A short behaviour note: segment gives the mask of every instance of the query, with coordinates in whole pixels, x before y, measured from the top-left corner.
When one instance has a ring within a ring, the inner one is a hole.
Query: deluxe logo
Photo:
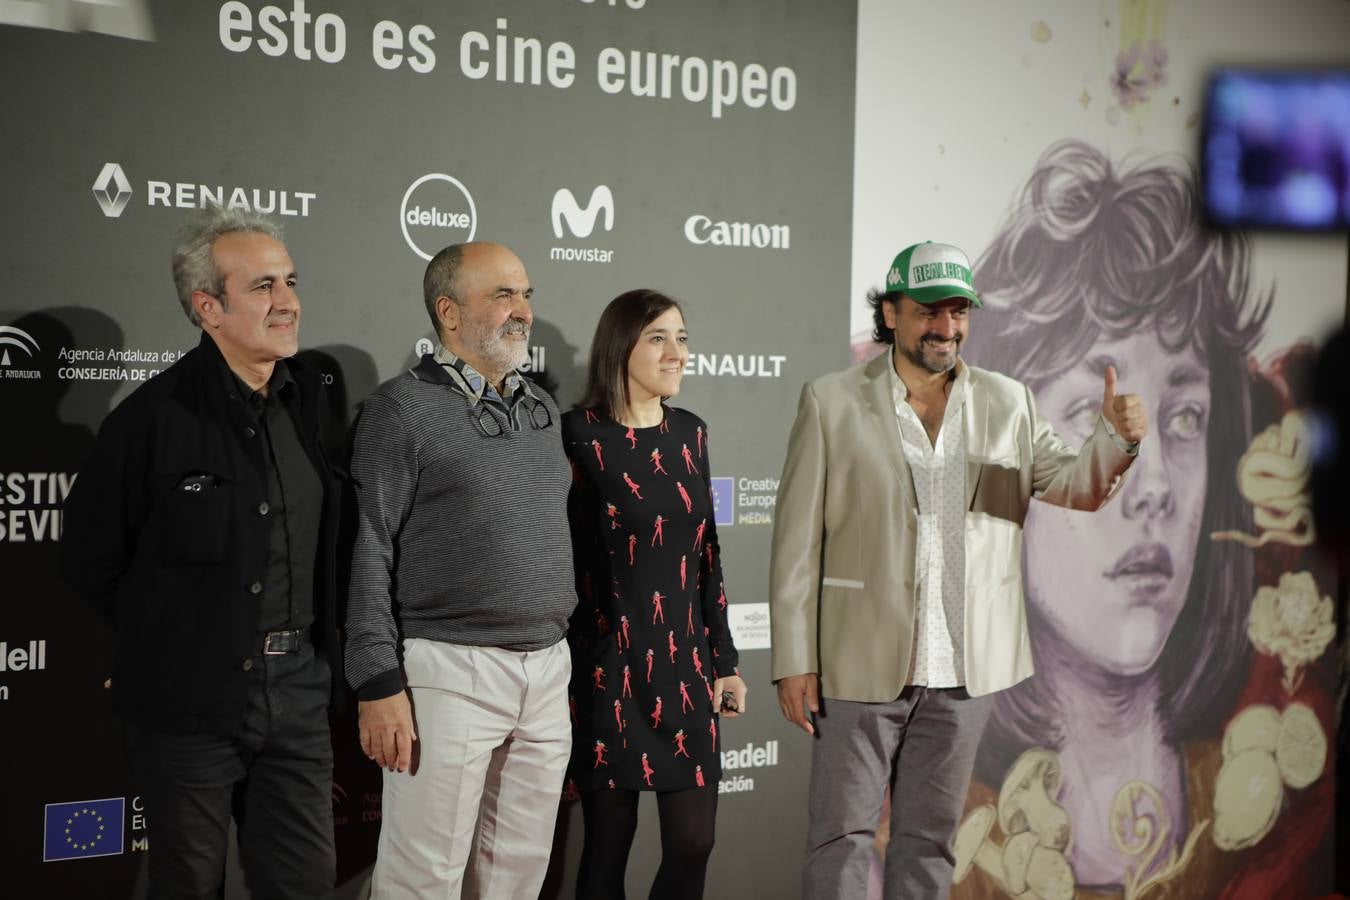
[[[790,227],[786,225],[740,222],[715,221],[703,214],[694,214],[684,222],[684,235],[689,242],[699,245],[727,246],[766,249],[790,249]]]
[[[114,162],[107,162],[96,178],[92,188],[94,195],[106,217],[117,218],[121,215],[132,196],[131,185],[120,165]]]
[[[457,178],[441,173],[430,173],[419,178],[410,185],[402,199],[399,223],[406,244],[422,259],[430,261],[437,252],[448,245],[472,241],[476,230],[476,208],[469,190]]]
[[[46,804],[44,818],[43,862],[47,862],[116,855],[124,853],[125,797],[117,797],[94,800]]]
[[[188,182],[147,179],[145,183],[146,206],[185,209],[203,209],[211,206],[285,216],[307,217],[310,213],[310,202],[318,197],[316,193],[274,188],[216,185]],[[111,162],[105,164],[93,183],[93,193],[106,217],[119,218],[135,192],[121,165]]]
[[[613,231],[615,205],[611,189],[602,183],[593,190],[586,207],[581,207],[570,189],[562,188],[555,193],[552,201],[551,216],[555,237],[561,240],[564,236],[563,224],[566,220],[567,228],[575,237],[586,238],[592,234],[597,221],[603,213],[603,226],[606,231]]]
[[[40,350],[38,343],[28,332],[13,326],[0,326],[0,368],[12,366],[10,346],[22,352],[29,358],[34,358]],[[33,370],[31,374],[18,376],[6,372],[4,377],[21,377],[40,378],[40,371]]]

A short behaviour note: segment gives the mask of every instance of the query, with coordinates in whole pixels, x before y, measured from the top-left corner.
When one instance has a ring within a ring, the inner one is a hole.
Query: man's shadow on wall
[[[117,323],[101,311],[77,307],[60,307],[31,312],[0,311],[0,388],[3,392],[7,427],[0,431],[0,451],[12,467],[16,461],[41,462],[40,470],[77,469],[92,448],[95,431],[112,406],[112,397],[123,382],[71,377],[73,369],[115,367],[121,363],[104,361],[70,361],[68,350],[122,350],[123,332]],[[10,377],[20,374],[36,373],[36,377]]]

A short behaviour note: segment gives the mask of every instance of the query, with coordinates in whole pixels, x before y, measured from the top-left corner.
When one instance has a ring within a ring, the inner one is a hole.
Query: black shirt
[[[233,375],[239,393],[265,441],[267,496],[260,499],[256,510],[261,526],[269,529],[268,558],[259,612],[259,632],[310,628],[314,619],[314,576],[323,494],[321,481],[301,443],[290,407],[297,402],[298,387],[284,361],[276,362],[266,396],[254,391]]]

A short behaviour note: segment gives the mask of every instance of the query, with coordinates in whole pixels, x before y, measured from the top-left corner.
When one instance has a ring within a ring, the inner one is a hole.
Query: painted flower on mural
[[[1261,586],[1254,598],[1248,624],[1248,636],[1257,650],[1267,655],[1279,657],[1284,667],[1283,685],[1290,694],[1295,692],[1301,679],[1303,667],[1320,657],[1335,635],[1332,601],[1329,596],[1321,596],[1312,574],[1305,572],[1281,574],[1278,586]]]
[[[1235,540],[1249,547],[1259,547],[1271,542],[1300,546],[1310,545],[1314,538],[1309,485],[1310,464],[1308,433],[1303,413],[1296,410],[1286,413],[1279,425],[1272,425],[1256,436],[1238,464],[1237,482],[1241,494],[1253,507],[1253,521],[1260,534],[1250,535],[1236,531],[1215,532],[1212,536],[1214,540]]]
[[[1143,52],[1144,69],[1151,87],[1158,88],[1166,85],[1168,80],[1167,74],[1168,52],[1161,42],[1155,39],[1149,41]]]
[[[1135,40],[1117,55],[1111,79],[1112,88],[1120,108],[1128,110],[1148,100],[1153,90],[1167,83],[1168,50],[1157,39],[1145,41]]]

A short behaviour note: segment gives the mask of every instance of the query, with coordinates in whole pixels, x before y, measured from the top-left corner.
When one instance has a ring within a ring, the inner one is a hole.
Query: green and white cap
[[[967,298],[975,308],[983,305],[974,289],[970,263],[967,256],[958,247],[929,241],[907,247],[896,256],[886,276],[885,294],[905,294],[921,304],[928,304],[955,297]]]

